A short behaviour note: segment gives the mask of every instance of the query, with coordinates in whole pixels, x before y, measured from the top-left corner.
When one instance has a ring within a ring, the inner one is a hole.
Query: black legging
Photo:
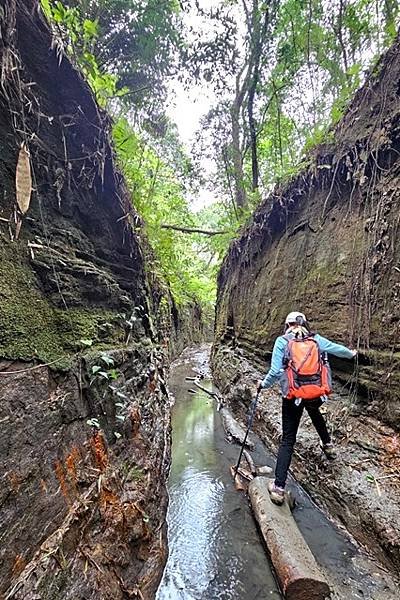
[[[282,399],[282,438],[278,453],[275,474],[275,484],[280,487],[284,488],[286,483],[287,475],[291,461],[295,442],[298,429],[304,408],[306,409],[316,430],[320,437],[323,444],[329,443],[331,439],[326,426],[325,420],[319,409],[323,402],[321,399],[303,401],[296,407],[295,400]]]

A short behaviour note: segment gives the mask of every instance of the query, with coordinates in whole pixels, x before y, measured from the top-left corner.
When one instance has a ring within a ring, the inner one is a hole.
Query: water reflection
[[[170,381],[170,388],[176,399],[172,419],[172,461],[169,482],[170,503],[168,513],[168,531],[169,557],[161,584],[157,594],[157,600],[215,600],[220,598],[225,600],[280,598],[278,593],[245,498],[234,490],[229,473],[229,467],[238,448],[226,444],[219,416],[215,411],[213,403],[205,393],[189,394],[184,376],[193,374],[186,364],[174,368]]]

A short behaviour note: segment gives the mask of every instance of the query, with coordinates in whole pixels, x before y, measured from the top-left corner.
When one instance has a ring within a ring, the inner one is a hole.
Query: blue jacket
[[[269,388],[279,379],[284,367],[283,364],[284,354],[288,340],[282,335],[277,338],[274,345],[271,361],[271,365],[269,370],[262,382],[261,386],[265,389]],[[342,345],[335,343],[324,337],[316,333],[314,336],[315,341],[317,342],[321,352],[326,352],[341,358],[345,358],[349,359],[353,358],[353,352],[348,348]]]

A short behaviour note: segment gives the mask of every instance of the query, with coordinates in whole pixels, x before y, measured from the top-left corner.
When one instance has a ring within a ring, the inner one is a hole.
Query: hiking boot
[[[270,496],[272,502],[278,505],[282,505],[284,501],[285,497],[285,493],[283,488],[276,486],[274,481],[270,480],[268,483],[268,489]]]
[[[328,459],[334,459],[338,456],[337,455],[334,445],[331,443],[323,444],[321,441],[320,445],[322,450]]]

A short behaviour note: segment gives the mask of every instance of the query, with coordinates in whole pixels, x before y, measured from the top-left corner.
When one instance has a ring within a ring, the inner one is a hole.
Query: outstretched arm
[[[271,364],[270,368],[268,372],[261,383],[261,387],[264,389],[270,388],[280,377],[281,371],[283,367],[283,362],[284,354],[287,342],[284,338],[278,337],[275,342],[272,354],[271,360]]]
[[[335,343],[328,339],[316,334],[315,338],[320,348],[321,352],[326,352],[335,356],[342,358],[351,359],[357,354],[357,350],[352,350],[340,344]]]

